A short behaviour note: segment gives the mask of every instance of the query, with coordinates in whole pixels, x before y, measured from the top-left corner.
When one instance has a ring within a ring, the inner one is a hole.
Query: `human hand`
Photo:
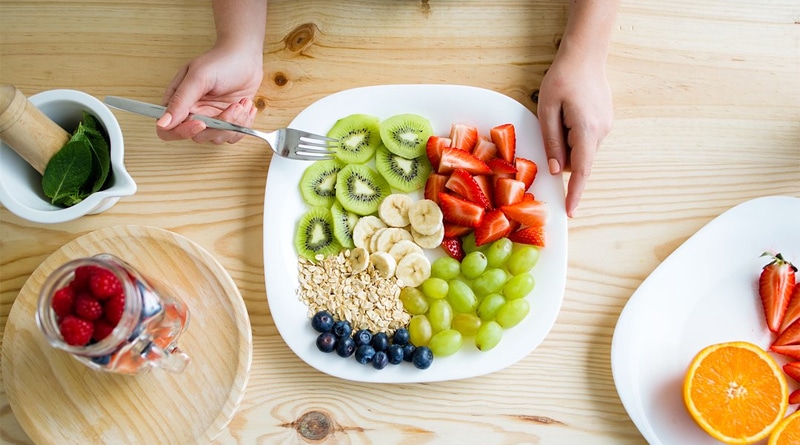
[[[191,139],[198,143],[211,142],[217,144],[234,143],[243,138],[242,134],[226,131],[207,129],[203,122],[187,118],[193,113],[217,118],[243,126],[251,126],[255,119],[257,110],[254,106],[252,99],[259,87],[263,76],[262,57],[260,52],[251,54],[239,49],[221,46],[215,47],[192,60],[179,71],[167,88],[163,102],[168,109],[157,123],[157,134],[164,141]]]
[[[545,75],[541,84],[538,100],[538,115],[541,125],[545,149],[548,160],[548,168],[551,174],[557,174],[565,170],[571,170],[566,197],[566,212],[569,217],[573,216],[586,185],[596,153],[602,141],[609,132],[613,121],[613,109],[611,93],[605,74],[605,68],[602,63],[588,62],[581,58],[557,57]]]

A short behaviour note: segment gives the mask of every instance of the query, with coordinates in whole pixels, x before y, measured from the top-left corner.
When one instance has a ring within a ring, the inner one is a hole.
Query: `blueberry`
[[[410,343],[405,344],[407,345],[403,345],[403,359],[407,362],[411,362],[412,360],[413,355],[416,349],[414,345]]]
[[[405,328],[398,328],[395,332],[392,339],[393,344],[403,346],[407,344],[409,340],[409,331]]]
[[[385,332],[379,332],[374,335],[372,339],[371,344],[376,351],[386,351],[390,343],[388,336]]]
[[[323,352],[329,353],[335,350],[337,341],[336,337],[333,333],[329,332],[323,332],[317,337],[316,344],[318,349]]]
[[[352,332],[352,328],[350,324],[347,320],[339,320],[334,323],[333,328],[333,332],[336,336],[341,338],[350,336]]]
[[[376,353],[373,347],[367,344],[358,346],[355,352],[355,358],[358,363],[363,364],[369,363],[372,360]]]
[[[426,369],[430,367],[432,363],[434,357],[432,352],[429,347],[424,346],[416,348],[412,357],[412,362],[415,367],[419,369]]]
[[[354,335],[354,339],[357,346],[367,345],[371,345],[372,336],[371,332],[365,329],[361,329],[356,331]]]
[[[402,362],[404,358],[403,346],[397,344],[393,344],[387,349],[386,353],[388,360],[389,364],[398,364]]]
[[[103,355],[105,356],[93,357],[91,358],[92,362],[96,363],[96,364],[104,366],[109,364],[110,363],[111,355]]]
[[[387,355],[384,351],[377,351],[374,356],[372,360],[372,364],[374,369],[380,370],[386,367],[389,363]]]
[[[356,349],[355,341],[351,337],[347,336],[339,339],[337,343],[336,351],[339,356],[346,358],[352,356]]]
[[[312,318],[311,323],[313,328],[317,331],[322,333],[326,332],[330,332],[333,326],[334,322],[333,316],[327,311],[323,310],[316,313]]]

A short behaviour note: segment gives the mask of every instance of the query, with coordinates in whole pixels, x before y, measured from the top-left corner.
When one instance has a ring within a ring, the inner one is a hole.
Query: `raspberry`
[[[112,333],[111,332],[116,328],[104,319],[99,319],[94,322],[94,328],[93,339],[98,342],[102,340]]]
[[[92,323],[72,315],[66,315],[60,323],[60,332],[62,337],[67,344],[75,346],[84,346],[89,343],[92,337],[94,328]]]
[[[118,278],[113,273],[108,270],[98,268],[94,274],[90,277],[89,286],[93,295],[97,298],[103,300],[122,293],[122,285]]]
[[[81,266],[75,269],[73,281],[69,284],[76,290],[84,290],[89,288],[89,282],[92,275],[98,270],[100,270],[100,268],[96,266]]]
[[[88,293],[82,293],[75,299],[74,310],[74,314],[85,320],[92,321],[99,319],[103,316],[103,307],[99,301]]]
[[[125,306],[125,295],[122,293],[118,293],[107,300],[104,304],[104,317],[112,326],[116,326],[122,318]]]
[[[58,318],[62,318],[72,313],[73,304],[75,300],[76,296],[75,290],[69,286],[59,289],[55,292],[51,301],[51,306]]]

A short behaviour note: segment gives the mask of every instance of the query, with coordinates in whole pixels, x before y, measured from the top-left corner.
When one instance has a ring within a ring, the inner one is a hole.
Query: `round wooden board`
[[[40,444],[68,443],[80,438],[82,443],[144,443],[181,444],[211,441],[227,425],[238,407],[247,383],[252,357],[252,337],[249,316],[238,289],[228,274],[211,255],[190,240],[165,230],[139,226],[118,226],[91,232],[65,245],[45,260],[32,274],[22,288],[10,312],[3,337],[2,352],[3,380],[10,405],[17,419],[33,441]],[[158,369],[136,376],[129,376],[93,371],[64,352],[51,347],[36,325],[35,314],[38,292],[49,273],[70,259],[90,256],[99,253],[111,253],[130,263],[147,277],[171,290],[187,304],[190,314],[188,328],[178,341],[179,347],[193,358],[184,373],[174,374]]]

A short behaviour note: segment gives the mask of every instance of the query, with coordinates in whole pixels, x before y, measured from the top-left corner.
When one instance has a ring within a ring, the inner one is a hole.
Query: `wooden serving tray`
[[[20,424],[33,441],[40,444],[81,443],[114,444],[131,443],[182,444],[211,441],[227,425],[238,407],[247,383],[252,357],[252,338],[249,317],[240,293],[228,274],[211,255],[190,240],[165,230],[139,226],[118,226],[95,231],[75,239],[48,257],[32,274],[22,288],[11,309],[3,336],[2,353],[3,380],[10,405]],[[90,256],[100,253],[111,253],[128,262],[145,276],[171,290],[187,304],[190,314],[188,327],[177,343],[193,359],[182,374],[174,374],[158,369],[136,376],[118,375],[92,370],[65,353],[50,346],[36,324],[35,314],[39,290],[47,276],[56,268],[71,259]]]

